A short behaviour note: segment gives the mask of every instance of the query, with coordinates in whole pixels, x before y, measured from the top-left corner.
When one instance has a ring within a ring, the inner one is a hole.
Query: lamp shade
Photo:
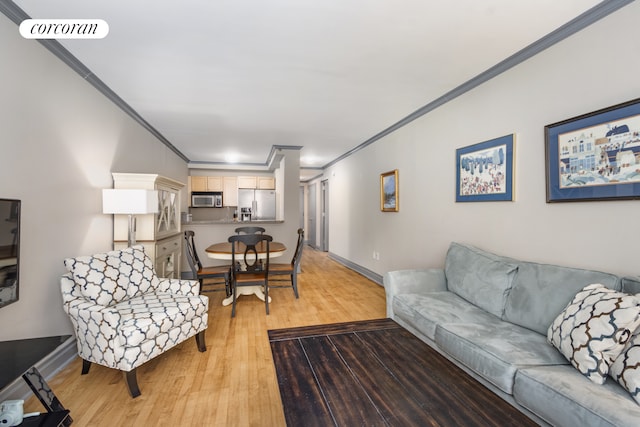
[[[134,189],[103,189],[103,213],[108,214],[146,214],[158,212],[158,193],[156,190]]]

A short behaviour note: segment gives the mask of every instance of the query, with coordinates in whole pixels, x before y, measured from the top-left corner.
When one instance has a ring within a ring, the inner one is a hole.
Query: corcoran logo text
[[[104,20],[98,19],[28,19],[21,22],[19,29],[20,33],[24,38],[33,39],[100,39],[105,37],[109,31],[109,26]]]

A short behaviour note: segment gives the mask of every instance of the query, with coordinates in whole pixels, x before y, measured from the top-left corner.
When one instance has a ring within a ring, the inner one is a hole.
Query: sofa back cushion
[[[506,303],[503,319],[512,323],[519,325],[546,335],[548,328],[554,320],[563,310],[576,294],[587,285],[599,283],[610,289],[620,290],[620,278],[612,274],[588,270],[553,265],[519,261],[513,261],[518,263],[518,273],[515,279]]]
[[[503,315],[505,303],[518,269],[517,264],[507,262],[506,259],[474,247],[453,242],[448,250],[445,263],[445,271],[448,289],[473,304],[499,317]]]
[[[90,300],[99,305],[108,306],[136,296],[151,292],[158,287],[159,281],[154,271],[151,259],[146,255],[142,246],[138,245],[124,249],[86,256],[65,259],[64,264],[73,277],[74,283],[78,286],[83,297]]]
[[[621,280],[622,291],[631,294],[640,294],[640,276],[625,276]]]

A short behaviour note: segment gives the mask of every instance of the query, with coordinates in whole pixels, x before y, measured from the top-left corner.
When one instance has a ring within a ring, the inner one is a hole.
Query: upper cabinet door
[[[274,190],[275,188],[275,178],[273,177],[258,177],[257,180],[258,180],[257,187],[259,189],[265,189]]]
[[[203,176],[192,176],[194,177],[190,177],[191,189],[192,192],[196,192],[207,191],[207,177]]]
[[[205,191],[214,191],[216,192],[223,191],[223,178],[220,176],[210,176],[208,177],[207,178],[207,190]]]
[[[257,185],[257,181],[255,176],[239,176],[238,179],[238,188],[247,189],[256,189]]]
[[[223,179],[223,206],[238,206],[238,188],[237,177],[233,176],[225,176]]]

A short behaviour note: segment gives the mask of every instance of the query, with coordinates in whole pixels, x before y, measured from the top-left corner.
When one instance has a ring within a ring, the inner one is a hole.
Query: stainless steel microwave
[[[222,192],[192,192],[191,199],[191,207],[204,207],[223,208],[223,196]]]

